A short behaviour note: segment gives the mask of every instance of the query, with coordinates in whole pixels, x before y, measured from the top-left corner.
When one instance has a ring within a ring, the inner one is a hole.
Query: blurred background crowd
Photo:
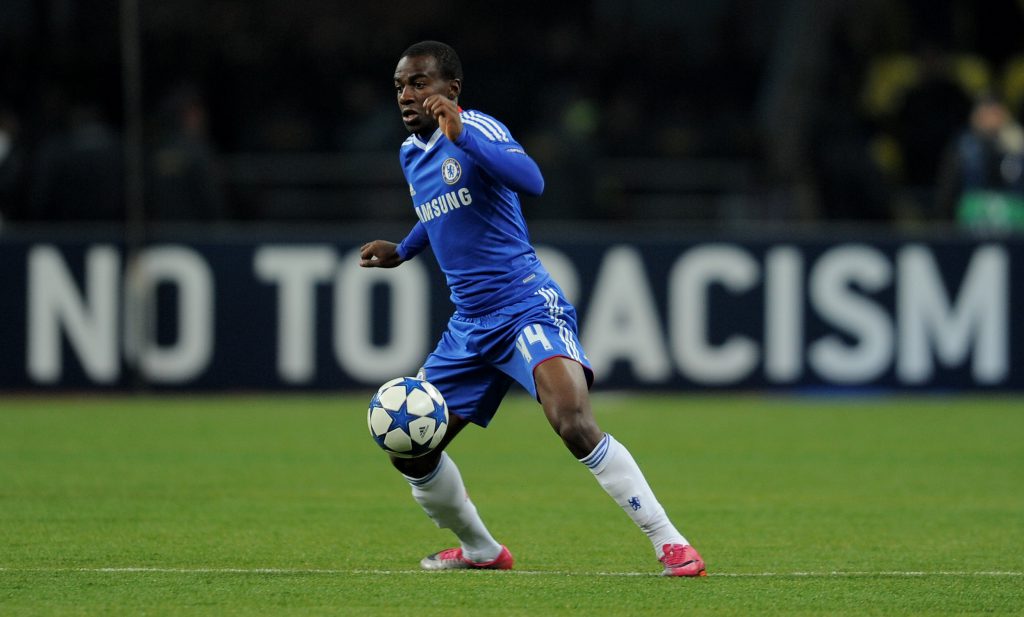
[[[1018,122],[1024,112],[1024,0],[662,0],[377,2],[228,0],[138,1],[140,47],[144,213],[152,221],[296,221],[413,220],[396,153],[404,135],[390,78],[401,50],[418,39],[441,39],[458,49],[466,70],[461,105],[492,114],[505,122],[541,166],[548,181],[546,195],[525,201],[529,218],[646,222],[667,220],[741,226],[756,222],[854,221],[907,226],[936,223],[1024,229],[1024,134]],[[119,3],[90,0],[0,0],[0,215],[5,223],[125,220],[125,26]]]

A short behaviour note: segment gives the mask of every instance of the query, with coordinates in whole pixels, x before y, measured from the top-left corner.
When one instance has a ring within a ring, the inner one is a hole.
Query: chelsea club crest
[[[454,158],[446,158],[441,165],[441,171],[442,177],[445,183],[451,185],[455,184],[460,179],[462,171],[460,163]]]

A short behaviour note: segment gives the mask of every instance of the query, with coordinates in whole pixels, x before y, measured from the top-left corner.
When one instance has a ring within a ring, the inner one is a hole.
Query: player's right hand
[[[398,245],[392,242],[381,240],[375,240],[365,244],[361,247],[360,262],[360,267],[370,267],[393,268],[401,264],[403,261],[399,255],[397,249]]]
[[[450,141],[455,142],[463,130],[463,125],[458,106],[456,102],[444,96],[435,94],[424,99],[423,109],[436,119],[441,130]]]

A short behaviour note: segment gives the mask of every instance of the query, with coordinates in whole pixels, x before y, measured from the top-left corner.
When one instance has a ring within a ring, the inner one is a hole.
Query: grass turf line
[[[1024,420],[1019,399],[633,396],[594,397],[600,424],[631,449],[669,513],[705,556],[712,576],[700,582],[633,575],[659,571],[648,543],[551,433],[538,407],[526,398],[510,398],[488,431],[466,430],[451,451],[483,516],[499,540],[510,545],[525,576],[475,572],[433,577],[412,570],[421,556],[450,544],[450,536],[427,521],[365,431],[365,395],[332,397],[0,398],[0,569],[0,614],[340,614],[411,615],[661,614],[684,608],[698,614],[872,614],[1019,613],[1024,605],[1020,577],[978,574],[1024,572]],[[120,567],[174,569],[179,572],[94,570]],[[858,576],[799,576],[792,573],[852,572]],[[284,572],[249,572],[264,567]]]

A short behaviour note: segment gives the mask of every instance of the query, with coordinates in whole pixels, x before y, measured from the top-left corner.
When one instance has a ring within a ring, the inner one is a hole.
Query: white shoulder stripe
[[[491,127],[499,137],[500,141],[509,141],[508,135],[497,121],[490,117],[476,112],[468,112],[472,114],[473,119],[485,124]]]
[[[464,124],[475,128],[482,133],[483,133],[486,138],[491,141],[500,141],[499,137],[493,133],[491,129],[470,118],[464,117],[463,120]]]

